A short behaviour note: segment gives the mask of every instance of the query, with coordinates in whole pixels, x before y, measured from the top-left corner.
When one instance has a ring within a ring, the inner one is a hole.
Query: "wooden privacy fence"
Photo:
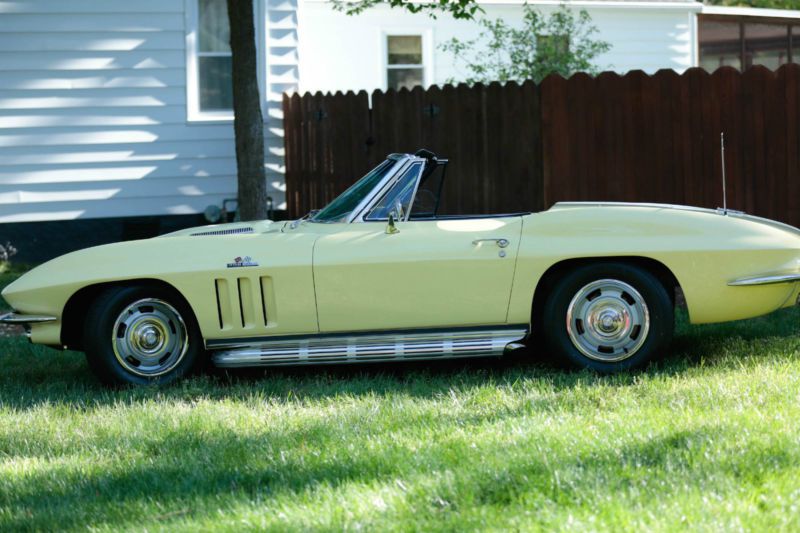
[[[287,203],[291,217],[322,206],[391,152],[412,152],[423,146],[450,160],[443,207],[449,213],[489,213],[544,210],[558,200],[580,200],[656,202],[713,207],[722,206],[720,132],[725,132],[728,206],[800,226],[800,65],[792,64],[773,71],[756,66],[743,73],[725,67],[712,74],[693,68],[681,75],[665,70],[649,76],[638,70],[623,76],[607,72],[593,78],[582,73],[567,79],[552,75],[539,84],[498,84],[374,92],[371,101],[365,92],[330,95],[313,94],[284,96]]]

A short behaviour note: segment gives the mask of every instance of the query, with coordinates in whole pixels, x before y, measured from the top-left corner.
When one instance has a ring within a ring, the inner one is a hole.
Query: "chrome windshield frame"
[[[366,216],[404,173],[410,167],[414,164],[423,164],[423,170],[417,178],[410,206],[413,206],[421,178],[424,174],[424,167],[429,161],[423,157],[407,154],[392,153],[385,159],[394,161],[394,165],[389,169],[381,180],[356,206],[347,216],[345,220],[335,221],[314,220],[312,216],[302,222],[326,224],[377,223],[385,223],[385,220],[366,220]],[[409,219],[411,207],[404,218],[404,222]]]
[[[426,164],[426,159],[416,156],[408,154],[393,154],[388,157],[399,156],[401,164],[393,168],[391,172],[387,174],[386,178],[377,186],[373,190],[359,207],[352,212],[353,216],[347,221],[353,223],[385,223],[387,220],[366,220],[366,216],[404,173],[409,168],[414,164],[419,163]],[[414,190],[415,197],[419,182],[424,172],[424,166],[423,171],[419,175]],[[414,201],[414,196],[409,204],[412,206]],[[406,221],[410,212],[410,207],[409,211],[406,215]]]
[[[413,163],[423,159],[407,154],[390,154],[387,159],[392,159],[397,162],[387,174],[383,180],[373,189],[351,213],[346,223],[378,222],[376,221],[367,221],[364,218],[384,195]]]
[[[420,181],[424,173],[425,160],[414,157],[401,167],[395,175],[394,179],[389,181],[381,187],[373,202],[366,206],[358,218],[353,222],[377,222],[386,223],[388,218],[381,218],[369,219],[368,217],[373,210],[377,205],[405,175],[410,169],[416,165],[420,165],[420,170],[416,178],[410,202],[407,210],[404,214],[403,219],[396,219],[397,222],[408,221]]]

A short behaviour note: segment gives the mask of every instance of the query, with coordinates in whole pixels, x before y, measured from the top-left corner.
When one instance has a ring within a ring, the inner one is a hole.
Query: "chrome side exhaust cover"
[[[222,348],[213,352],[212,359],[216,366],[226,368],[264,366],[282,366],[423,360],[499,356],[508,351],[522,346],[518,343],[528,335],[527,326],[492,330],[459,330],[435,332],[336,335],[299,338],[267,339],[247,345]],[[214,349],[214,345],[209,345],[209,349]]]
[[[12,312],[6,314],[0,315],[0,323],[20,325],[27,324],[43,323],[55,321],[58,319],[52,316],[36,315],[25,315]]]

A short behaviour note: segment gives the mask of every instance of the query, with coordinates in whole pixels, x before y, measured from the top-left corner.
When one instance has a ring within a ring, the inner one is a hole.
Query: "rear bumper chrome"
[[[57,317],[42,315],[26,315],[11,312],[0,316],[0,323],[19,325],[44,323],[56,321]]]
[[[792,273],[786,274],[765,275],[738,279],[728,282],[728,286],[750,286],[786,283],[800,282],[800,273]]]

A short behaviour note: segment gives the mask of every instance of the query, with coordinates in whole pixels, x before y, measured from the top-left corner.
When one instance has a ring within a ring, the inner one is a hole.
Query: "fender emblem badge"
[[[255,267],[259,266],[259,264],[253,260],[250,256],[243,257],[236,257],[233,262],[227,264],[227,268]]]

